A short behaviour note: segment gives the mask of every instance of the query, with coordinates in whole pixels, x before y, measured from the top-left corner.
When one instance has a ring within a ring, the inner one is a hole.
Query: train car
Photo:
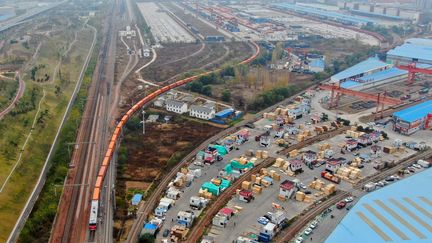
[[[91,231],[95,231],[97,228],[98,210],[100,195],[100,188],[95,188],[93,194],[91,205],[90,215],[89,220],[89,230]]]
[[[92,200],[91,204],[91,208],[89,222],[89,230],[91,231],[95,231],[97,229],[97,225],[98,209],[98,200]]]
[[[154,99],[161,94],[166,92],[173,88],[177,87],[190,82],[202,76],[210,74],[216,72],[218,72],[222,69],[217,69],[213,71],[210,71],[181,80],[174,83],[161,88],[151,93],[141,100],[136,104],[123,116],[121,120],[118,124],[112,136],[101,167],[98,172],[98,176],[96,181],[91,204],[91,209],[89,221],[89,227],[90,231],[96,230],[97,226],[98,211],[100,196],[100,192],[104,178],[107,172],[109,164],[115,149],[118,138],[120,135],[121,130],[133,113],[134,113],[144,105]],[[239,64],[243,64],[248,63],[253,60],[259,55],[260,51],[260,47],[256,43],[252,42],[252,43],[256,48],[256,53],[251,57],[247,59]]]
[[[108,166],[110,162],[111,158],[110,156],[105,155],[104,160],[103,158],[102,166]]]
[[[98,178],[100,176],[103,178],[105,175],[107,171],[108,167],[109,166],[106,166],[102,165],[99,170],[98,174]]]
[[[100,176],[98,175],[95,185],[95,188],[102,188],[102,185],[104,176]]]

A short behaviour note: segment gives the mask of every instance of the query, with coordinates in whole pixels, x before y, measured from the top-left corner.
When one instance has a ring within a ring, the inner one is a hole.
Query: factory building
[[[387,52],[387,61],[396,64],[409,64],[414,62],[418,63],[427,64],[432,64],[432,39],[427,39],[413,38],[411,39],[407,39],[403,45],[395,47],[395,48]]]
[[[429,127],[432,119],[432,100],[427,101],[408,108],[397,112],[393,113],[394,126],[394,130],[403,134],[408,135],[412,134],[420,129],[424,129]]]
[[[388,51],[386,62],[382,61],[375,57],[372,57],[332,76],[331,79],[331,83],[338,84],[343,88],[355,90],[361,90],[374,87],[378,85],[406,80],[408,76],[408,71],[400,69],[396,66],[415,63],[418,68],[432,68],[432,39],[427,39],[413,38],[411,39],[407,39],[404,44]]]

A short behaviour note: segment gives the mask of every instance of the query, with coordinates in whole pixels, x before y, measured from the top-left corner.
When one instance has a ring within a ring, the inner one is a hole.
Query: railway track
[[[94,145],[96,141],[101,145],[100,138],[96,139],[97,133],[98,121],[99,117],[96,115],[102,111],[102,101],[103,92],[107,92],[107,85],[102,77],[104,70],[104,64],[108,57],[107,52],[109,44],[109,38],[105,37],[104,44],[99,53],[99,60],[94,77],[96,77],[89,89],[89,95],[84,110],[77,137],[71,161],[71,168],[65,181],[64,188],[59,205],[58,213],[55,220],[50,240],[50,242],[80,242],[84,240],[85,235],[86,223],[82,220],[87,214],[87,208],[88,204],[87,200],[89,188],[94,177],[90,174],[94,171],[95,162],[91,160],[87,164],[87,158],[94,157],[95,153]],[[111,35],[111,20],[107,30],[107,36]],[[111,10],[114,11],[114,4]]]
[[[241,183],[246,180],[250,179],[251,175],[258,173],[262,169],[271,166],[274,162],[276,158],[270,158],[265,160],[261,163],[253,168],[243,175],[237,180],[227,189],[220,194],[216,201],[209,206],[200,216],[200,220],[196,224],[194,228],[192,228],[188,237],[188,242],[198,242],[204,232],[206,227],[210,225],[213,217],[231,198],[235,193],[237,189],[241,187]],[[318,141],[324,140],[342,133],[349,129],[346,127],[342,127],[335,130],[333,130],[327,133],[324,133],[284,149],[282,153],[283,155],[287,154],[291,151],[305,147]]]
[[[351,194],[350,192],[337,191],[336,195],[331,197],[327,200],[322,203],[311,209],[303,215],[298,219],[284,231],[280,233],[281,237],[276,240],[276,242],[288,242],[296,236],[296,234],[318,215],[328,208]],[[367,183],[379,181],[398,172],[401,169],[415,162],[420,159],[424,159],[432,157],[432,150],[428,149],[411,156],[398,164],[396,166],[366,178],[361,181],[353,187],[353,191],[356,190],[361,190]]]

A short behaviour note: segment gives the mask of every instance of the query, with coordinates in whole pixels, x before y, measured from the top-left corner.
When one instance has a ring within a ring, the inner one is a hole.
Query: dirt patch
[[[158,58],[155,62],[142,72],[142,76],[146,79],[152,80],[158,82],[166,81],[173,78],[175,76],[182,73],[200,69],[210,70],[221,65],[225,62],[230,61],[236,62],[244,59],[252,53],[250,46],[246,43],[240,42],[235,42],[231,43],[206,43],[205,47],[201,50],[202,44],[173,44],[165,45],[164,48],[157,50],[158,54]],[[184,58],[188,56],[193,55],[191,58]]]
[[[129,201],[132,193],[137,191],[144,192],[147,190],[152,182],[156,182],[188,153],[208,138],[220,131],[222,129],[204,123],[195,121],[183,116],[172,114],[168,114],[173,116],[171,122],[167,124],[160,122],[146,124],[146,134],[142,135],[140,121],[138,117],[131,118],[126,127],[119,154],[119,165],[117,178],[116,197],[118,208],[116,211],[116,218],[121,221],[127,219],[130,211]],[[161,119],[169,113],[159,112]],[[155,114],[155,111],[148,111],[147,114]]]

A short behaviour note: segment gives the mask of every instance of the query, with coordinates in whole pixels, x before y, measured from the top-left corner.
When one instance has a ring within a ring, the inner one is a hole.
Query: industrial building
[[[398,68],[398,65],[406,65],[414,63],[420,68],[430,68],[432,64],[432,39],[427,39],[414,38],[410,39],[407,39],[404,44],[388,51],[386,62],[380,60],[376,57],[369,58],[343,71],[336,74],[331,77],[331,82],[338,84],[343,88],[355,90],[361,90],[388,83],[395,82],[407,79],[408,75],[408,71]]]
[[[369,24],[373,24],[376,22],[371,19],[349,15],[344,14],[332,11],[324,10],[316,8],[301,6],[296,4],[284,3],[280,3],[271,5],[280,9],[291,11],[302,14],[310,15],[324,19],[335,21],[340,23],[361,26]]]
[[[388,69],[392,66],[391,65],[384,62],[375,57],[371,57],[366,60],[355,65],[343,71],[336,74],[331,77],[331,82],[334,83],[342,83],[349,80],[354,80],[358,78],[384,70]]]
[[[429,127],[432,116],[432,100],[427,101],[408,108],[394,113],[393,115],[394,123],[394,130],[399,132],[403,134],[409,135],[421,129],[424,129]]]
[[[363,196],[348,213],[325,241],[325,243],[354,242],[404,242],[408,243],[421,242],[429,242],[432,238],[432,234],[431,230],[432,220],[430,216],[430,186],[432,182],[432,170],[426,170],[418,174],[409,177]]]
[[[409,64],[414,62],[418,63],[427,64],[432,64],[432,39],[411,38],[413,39],[407,39],[404,44],[393,49],[387,52],[387,61],[396,64]]]

